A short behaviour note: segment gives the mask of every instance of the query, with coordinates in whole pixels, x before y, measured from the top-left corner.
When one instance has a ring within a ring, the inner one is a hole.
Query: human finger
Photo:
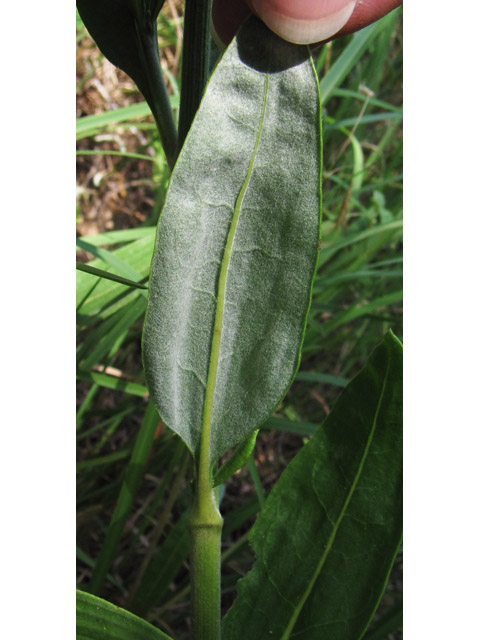
[[[240,25],[252,10],[276,33],[286,40],[299,43],[318,44],[356,31],[377,20],[400,5],[403,0],[213,0],[212,13],[213,28],[222,43],[228,44],[234,36]]]

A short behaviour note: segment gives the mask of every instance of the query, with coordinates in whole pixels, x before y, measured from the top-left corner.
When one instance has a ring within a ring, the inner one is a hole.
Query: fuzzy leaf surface
[[[402,346],[390,331],[363,369],[346,388],[322,426],[289,465],[270,494],[249,537],[257,558],[252,571],[238,583],[238,596],[224,620],[222,636],[225,640],[263,640],[268,637],[274,640],[357,640],[362,637],[381,597],[401,539],[402,513]]]
[[[320,228],[321,141],[318,84],[307,47],[289,44],[273,34],[255,17],[243,26],[215,70],[175,168],[159,224],[152,267],[143,344],[144,362],[149,389],[164,422],[181,436],[195,455],[199,451],[201,431],[209,431],[209,457],[211,461],[245,438],[265,420],[285,394],[297,370],[317,260]]]

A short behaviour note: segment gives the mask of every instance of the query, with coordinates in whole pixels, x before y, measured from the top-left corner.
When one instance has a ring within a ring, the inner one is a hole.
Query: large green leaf
[[[172,640],[169,636],[140,618],[98,597],[77,590],[77,640]]]
[[[210,461],[215,459],[258,427],[282,399],[297,369],[317,260],[320,228],[321,135],[318,84],[307,47],[289,44],[273,34],[256,18],[249,19],[217,65],[174,171],[158,229],[152,268],[143,344],[145,369],[150,392],[165,423],[185,440],[192,452],[198,453],[201,430],[210,435]]]
[[[362,636],[380,599],[401,539],[402,505],[402,449],[401,442],[402,346],[390,331],[370,358],[366,366],[348,385],[322,427],[290,464],[270,494],[250,536],[257,559],[253,569],[238,585],[238,596],[224,621],[224,640],[263,640],[268,637],[274,640],[357,640]]]

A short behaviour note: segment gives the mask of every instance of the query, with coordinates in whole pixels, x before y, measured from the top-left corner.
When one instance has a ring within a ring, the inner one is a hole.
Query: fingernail
[[[357,0],[250,0],[250,3],[257,14],[271,30],[284,39],[297,44],[308,44],[328,39],[340,30],[348,21],[357,3]]]

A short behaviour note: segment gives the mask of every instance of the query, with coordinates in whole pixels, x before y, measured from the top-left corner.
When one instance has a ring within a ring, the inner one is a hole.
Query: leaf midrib
[[[209,465],[212,415],[214,395],[216,384],[222,334],[225,302],[227,274],[232,252],[234,239],[240,215],[243,200],[253,171],[265,118],[269,79],[268,74],[265,74],[263,99],[260,118],[254,147],[245,178],[236,200],[221,264],[218,284],[217,301],[208,373],[206,384],[201,433],[199,456],[199,471],[208,469]]]
[[[288,640],[301,611],[311,592],[319,576],[334,542],[339,529],[356,488],[369,452],[372,440],[376,430],[378,416],[381,408],[385,391],[390,368],[390,359],[389,359],[372,425],[366,445],[356,473],[349,492],[336,522],[333,528],[324,551],[319,561],[316,569],[301,599],[295,608],[287,626],[280,640]]]

